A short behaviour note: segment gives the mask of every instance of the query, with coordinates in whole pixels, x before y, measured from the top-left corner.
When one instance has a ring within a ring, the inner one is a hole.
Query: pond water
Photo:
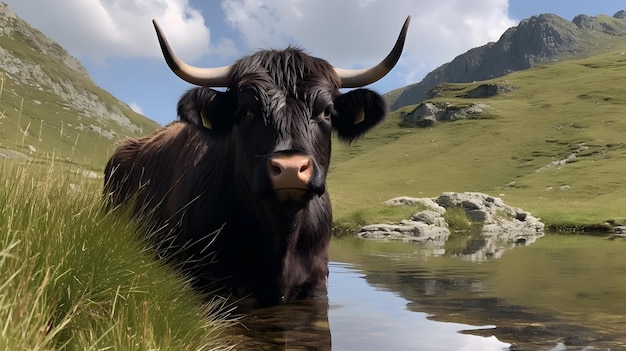
[[[241,349],[252,350],[552,350],[626,350],[626,239],[609,240],[605,237],[584,235],[561,235],[551,234],[538,239],[532,244],[515,246],[497,254],[476,255],[476,238],[461,238],[462,245],[452,242],[443,249],[421,244],[372,241],[354,238],[337,238],[332,241],[328,299],[317,299],[252,311],[242,322],[246,327]]]

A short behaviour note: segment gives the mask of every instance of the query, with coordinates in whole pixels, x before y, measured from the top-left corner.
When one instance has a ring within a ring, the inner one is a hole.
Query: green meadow
[[[481,103],[489,106],[479,114],[449,122],[439,122],[428,128],[401,128],[401,114],[413,111],[416,106],[408,106],[390,114],[383,125],[352,145],[335,144],[329,186],[333,199],[336,223],[340,226],[351,227],[362,224],[364,219],[377,221],[405,219],[409,209],[390,209],[380,203],[395,196],[434,197],[446,191],[477,191],[500,197],[508,204],[528,210],[554,229],[599,228],[608,223],[623,224],[626,219],[626,188],[622,185],[626,169],[626,45],[613,51],[586,59],[540,66],[489,81],[466,84],[449,84],[442,86],[440,95],[430,101],[460,106]],[[510,86],[514,88],[511,92],[484,98],[465,98],[464,94],[484,83]],[[567,159],[574,152],[576,156],[561,164],[557,162]]]

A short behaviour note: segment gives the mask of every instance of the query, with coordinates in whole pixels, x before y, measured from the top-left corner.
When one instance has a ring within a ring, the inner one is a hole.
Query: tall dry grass
[[[226,312],[219,302],[205,303],[201,297],[194,293],[181,277],[154,260],[150,251],[144,249],[136,234],[137,228],[122,215],[106,213],[102,210],[100,197],[101,181],[85,178],[80,171],[69,172],[65,167],[0,160],[0,296],[0,350],[226,350],[232,348],[232,342],[226,331],[232,323],[223,318]]]

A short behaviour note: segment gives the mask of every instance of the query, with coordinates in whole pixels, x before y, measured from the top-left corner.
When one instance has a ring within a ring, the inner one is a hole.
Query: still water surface
[[[245,339],[241,349],[262,350],[507,350],[626,350],[626,239],[609,240],[605,237],[581,235],[553,235],[541,238],[529,245],[515,246],[498,255],[477,255],[476,238],[466,238],[447,247],[434,250],[426,245],[369,241],[353,238],[334,239],[332,243],[328,299],[320,299],[253,311],[243,322],[248,329],[243,332]]]

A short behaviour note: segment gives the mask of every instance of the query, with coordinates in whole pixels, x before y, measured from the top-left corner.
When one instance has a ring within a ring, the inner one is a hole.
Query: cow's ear
[[[377,93],[367,89],[356,89],[339,96],[335,99],[334,104],[335,113],[332,116],[332,122],[333,128],[337,131],[339,139],[349,143],[361,136],[367,131],[383,120],[387,112],[387,105],[384,99]]]
[[[193,125],[201,129],[222,133],[230,131],[234,124],[234,110],[229,92],[221,92],[205,87],[199,87],[187,91],[181,98],[178,103],[178,115],[180,120]]]

